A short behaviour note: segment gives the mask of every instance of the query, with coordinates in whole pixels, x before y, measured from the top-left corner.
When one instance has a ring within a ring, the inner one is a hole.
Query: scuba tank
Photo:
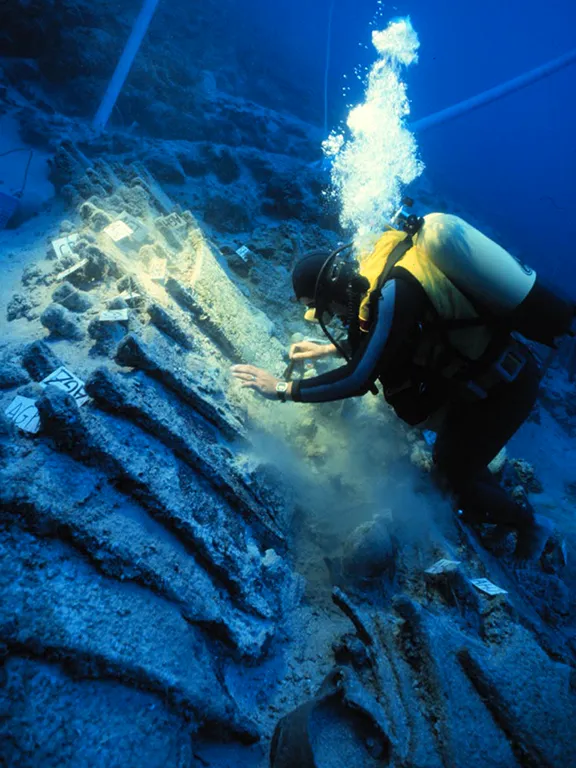
[[[428,257],[442,273],[476,304],[487,309],[490,313],[499,316],[511,313],[525,300],[536,282],[536,272],[522,265],[498,244],[457,216],[437,213],[424,216],[424,224],[416,239],[417,246],[425,251]]]
[[[500,331],[517,331],[531,340],[555,347],[556,337],[570,333],[575,313],[574,302],[547,288],[534,270],[522,264],[502,247],[462,219],[454,215],[434,213],[417,220],[419,227],[410,231],[404,223],[403,231],[394,229],[383,234],[372,252],[361,262],[360,271],[370,281],[370,289],[360,308],[360,320],[364,330],[368,329],[370,300],[374,291],[380,289],[395,267],[405,268],[421,284],[441,318],[451,321],[465,320],[471,324],[475,315],[479,323]]]
[[[480,315],[519,333],[534,341],[555,347],[555,338],[570,333],[575,309],[573,302],[548,289],[534,270],[524,265],[499,245],[462,219],[453,215],[436,213],[424,216],[424,224],[415,239],[415,246],[425,252],[428,258],[472,303]]]

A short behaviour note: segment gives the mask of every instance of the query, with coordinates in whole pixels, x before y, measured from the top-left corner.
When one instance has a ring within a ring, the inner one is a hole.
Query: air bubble
[[[365,100],[359,105],[345,104],[349,113],[345,128],[339,133],[334,132],[322,147],[332,163],[332,184],[341,206],[341,223],[344,228],[353,228],[356,234],[355,245],[359,251],[368,237],[373,238],[398,207],[405,187],[423,172],[424,166],[418,157],[416,141],[406,126],[405,118],[410,112],[405,84],[402,80],[402,68],[417,61],[419,41],[410,19],[396,19],[385,30],[372,32],[372,40],[379,56],[373,67],[356,67],[353,72],[357,80],[366,83]]]

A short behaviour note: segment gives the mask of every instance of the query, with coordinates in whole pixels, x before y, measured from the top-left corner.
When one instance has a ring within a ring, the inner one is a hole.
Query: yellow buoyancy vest
[[[479,315],[472,304],[466,297],[433,262],[426,247],[426,238],[420,233],[413,238],[414,244],[394,266],[404,269],[414,277],[422,287],[440,319],[447,321],[472,320],[478,319]],[[408,235],[393,229],[383,234],[376,244],[373,251],[360,262],[360,273],[369,280],[370,287],[361,304],[359,312],[360,325],[363,330],[368,330],[370,323],[370,311],[371,299],[389,259],[397,245],[404,241]],[[493,336],[492,332],[484,325],[453,329],[447,324],[446,334],[450,344],[458,353],[470,360],[477,360],[485,353]]]

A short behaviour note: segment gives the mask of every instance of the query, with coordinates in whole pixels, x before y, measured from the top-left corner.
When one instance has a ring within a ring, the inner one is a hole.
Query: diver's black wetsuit
[[[417,281],[406,279],[393,279],[386,284],[372,313],[374,317],[370,333],[357,344],[354,356],[348,364],[325,374],[293,383],[292,396],[295,401],[311,403],[333,401],[366,394],[378,378],[383,384],[386,398],[393,406],[400,417],[413,424],[423,420],[441,406],[447,405],[446,415],[440,428],[434,450],[434,458],[437,469],[448,482],[467,519],[502,523],[521,528],[533,522],[533,511],[514,502],[499,485],[487,468],[529,415],[536,401],[540,379],[538,367],[530,354],[524,368],[513,382],[498,384],[490,389],[487,399],[468,402],[447,393],[445,383],[431,378],[408,397],[408,412],[402,391],[429,307],[428,299]]]

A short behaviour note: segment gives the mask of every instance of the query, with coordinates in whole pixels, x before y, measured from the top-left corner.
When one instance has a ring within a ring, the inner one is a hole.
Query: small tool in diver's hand
[[[291,359],[283,374],[283,379],[286,381],[290,381],[292,376],[293,375],[295,366],[297,361],[293,359]]]

